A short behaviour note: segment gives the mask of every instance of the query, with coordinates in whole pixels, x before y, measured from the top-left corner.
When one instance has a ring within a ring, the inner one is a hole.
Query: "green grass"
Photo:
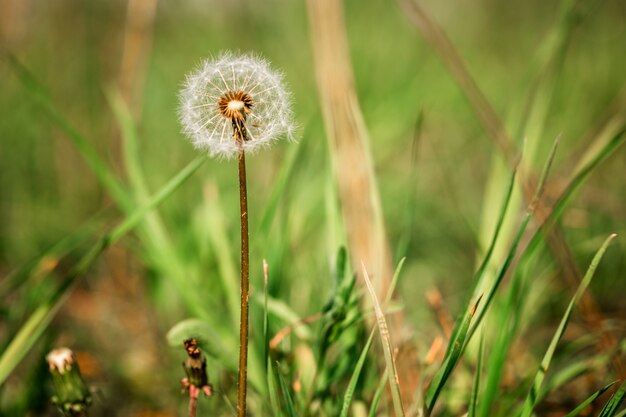
[[[179,132],[176,95],[186,72],[207,55],[225,49],[259,52],[286,73],[300,127],[300,143],[281,143],[248,159],[251,254],[249,410],[258,416],[443,416],[576,415],[619,416],[625,393],[611,359],[623,354],[624,243],[626,200],[623,164],[626,125],[624,92],[623,7],[618,0],[545,2],[500,5],[496,2],[419,4],[441,26],[457,52],[451,52],[412,25],[404,0],[394,3],[345,1],[347,28],[359,102],[366,122],[388,236],[397,267],[391,299],[382,300],[357,274],[362,260],[351,259],[335,177],[360,164],[333,169],[317,88],[305,4],[274,0],[262,4],[160,2],[148,59],[136,86],[142,114],[139,120],[116,86],[126,11],[124,2],[42,5],[33,16],[21,21],[24,29],[3,45],[0,72],[1,195],[0,284],[0,415],[53,415],[44,358],[49,349],[62,343],[77,351],[87,383],[103,393],[89,415],[185,415],[187,403],[179,391],[184,338],[199,337],[216,395],[199,399],[199,415],[232,415],[236,392],[239,309],[238,219],[236,165],[196,154]],[[423,295],[434,286],[443,294],[445,314],[456,318],[448,335]],[[404,348],[412,352],[416,388],[408,395],[399,379]],[[505,161],[495,138],[500,125],[521,159],[516,167]],[[578,302],[584,291],[600,306],[601,320],[593,325]],[[407,335],[385,330],[395,315],[404,317]],[[444,337],[446,349],[427,362],[427,353],[437,336]],[[562,272],[569,264],[577,273],[574,283]],[[604,346],[607,331],[618,346]],[[619,234],[609,249],[606,235]],[[129,301],[135,314],[120,308]],[[558,253],[555,240],[568,250]]]

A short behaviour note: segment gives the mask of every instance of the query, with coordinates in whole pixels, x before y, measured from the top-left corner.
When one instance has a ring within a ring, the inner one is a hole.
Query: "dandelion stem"
[[[247,371],[249,312],[249,245],[248,222],[247,194],[245,161],[245,154],[243,146],[243,142],[245,137],[245,130],[238,129],[234,126],[235,139],[236,139],[239,147],[238,160],[240,199],[241,227],[241,302],[240,325],[240,342],[239,365],[238,388],[238,417],[246,417]]]
[[[196,398],[192,396],[190,396],[189,403],[189,416],[191,417],[195,417],[196,415]]]

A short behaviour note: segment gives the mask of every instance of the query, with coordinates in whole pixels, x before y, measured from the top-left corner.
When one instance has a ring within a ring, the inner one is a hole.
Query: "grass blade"
[[[283,399],[285,403],[289,417],[298,417],[295,410],[295,406],[284,378],[280,372],[277,372],[282,394],[283,394]]]
[[[600,149],[594,156],[589,159],[589,162],[579,169],[574,177],[569,183],[554,205],[548,217],[544,222],[541,228],[544,231],[548,230],[556,223],[563,213],[568,204],[581,186],[595,168],[599,166],[601,162],[605,160],[615,151],[621,146],[626,138],[626,128],[622,127],[605,146]],[[544,233],[536,232],[528,246],[528,252],[534,251],[542,240]]]
[[[353,373],[351,376],[344,398],[340,415],[340,417],[347,417],[349,412],[354,390],[355,390],[356,386],[374,337],[375,328],[371,333],[361,354],[358,360]],[[390,301],[398,281],[400,273],[405,262],[406,258],[402,258],[398,264],[395,271],[390,285],[388,294],[386,296],[385,303]],[[345,256],[342,261],[345,262]],[[343,270],[343,267],[337,269]]]
[[[626,394],[626,383],[622,383],[622,385],[618,389],[612,396],[607,403],[603,408],[598,417],[614,417],[618,409],[623,401]]]
[[[77,248],[80,244],[96,234],[96,230],[100,228],[102,214],[105,210],[97,214],[78,229],[73,231],[29,261],[11,272],[0,281],[0,297],[4,296],[8,293],[15,290],[32,278],[38,276],[51,272],[56,266],[58,261],[69,253]]]
[[[486,366],[487,371],[486,380],[481,398],[480,417],[489,417],[492,405],[501,390],[500,385],[510,347],[517,335],[521,312],[526,297],[522,288],[520,273],[516,273],[512,280],[508,293],[507,299],[502,308],[493,318],[499,330],[495,336]]]
[[[595,271],[607,248],[610,243],[617,235],[613,234],[607,238],[594,257],[583,279],[569,304],[557,330],[554,335],[550,344],[542,360],[539,368],[535,376],[534,381],[526,399],[522,411],[521,417],[530,417],[538,399],[540,389],[559,341],[564,333],[572,313],[574,307],[593,278]]]
[[[267,392],[271,409],[273,415],[277,416],[281,415],[275,384],[274,375],[273,371],[271,367],[269,342],[270,343],[269,315],[268,302],[268,282],[269,280],[268,265],[265,259],[263,261],[264,287],[263,323],[264,347],[264,369],[266,373]]]
[[[482,283],[485,273],[490,262],[503,225],[504,221],[513,193],[517,171],[515,169],[511,175],[496,225],[489,246],[481,263],[474,275],[472,293],[476,293],[476,291]],[[454,327],[444,358],[444,360],[449,356],[462,324],[462,320],[457,320]],[[468,302],[468,309],[471,307]]]
[[[386,368],[382,375],[374,395],[372,401],[368,417],[375,417],[377,408],[381,398],[382,398],[382,394],[385,387],[388,376],[388,369]]]
[[[499,286],[514,260],[519,245],[529,223],[533,216],[533,214],[543,192],[548,175],[554,159],[559,142],[557,138],[554,142],[550,153],[544,166],[536,189],[533,197],[529,205],[524,219],[521,224],[502,265],[497,272],[495,279],[488,291],[483,307],[479,310],[478,315],[472,327],[469,331],[468,340],[470,339],[481,322]]]
[[[374,289],[364,264],[362,262],[363,277],[373,303],[377,319],[377,323],[387,367],[391,372],[388,377],[396,416],[404,416],[404,410],[400,393],[399,383],[399,379],[392,350],[391,342],[385,317],[379,303]]]
[[[462,321],[458,332],[455,337],[451,341],[452,348],[431,382],[425,397],[427,409],[430,413],[432,411],[440,393],[447,381],[452,371],[460,359],[466,344],[472,318],[477,310],[481,300],[482,295],[466,313]]]
[[[132,210],[132,202],[128,193],[113,172],[101,158],[93,147],[86,138],[77,131],[72,125],[57,109],[55,105],[45,89],[27,68],[22,65],[15,57],[9,56],[8,60],[16,75],[32,98],[32,99],[67,136],[94,173],[99,181],[107,190],[116,203],[125,210]]]
[[[353,395],[355,389],[370,348],[372,344],[375,333],[375,329],[373,329],[370,334],[365,346],[363,349],[355,367],[354,371],[351,376],[348,386],[344,395],[340,417],[348,417],[350,406],[352,401]]]
[[[54,316],[69,294],[74,285],[89,269],[93,263],[105,249],[118,240],[141,222],[147,213],[167,198],[204,163],[206,157],[198,157],[191,162],[166,184],[144,205],[138,208],[129,215],[114,229],[95,244],[68,273],[59,287],[54,293],[49,300],[45,301],[32,313],[0,357],[0,385],[4,382],[8,376],[19,363],[41,335],[49,324]]]
[[[270,236],[270,229],[278,207],[278,203],[280,202],[284,195],[285,190],[292,176],[296,161],[299,155],[299,151],[304,147],[301,146],[293,146],[295,147],[290,147],[288,151],[277,178],[270,194],[269,199],[261,219],[257,234],[260,236]]]
[[[477,410],[478,398],[480,390],[480,383],[482,368],[482,364],[484,356],[484,332],[481,336],[477,362],[476,367],[476,373],[473,387],[468,408],[468,417],[475,417],[477,414]]]
[[[589,397],[573,410],[563,417],[574,417],[576,416],[597,398],[614,385],[618,381],[615,381],[603,387],[597,391]]]

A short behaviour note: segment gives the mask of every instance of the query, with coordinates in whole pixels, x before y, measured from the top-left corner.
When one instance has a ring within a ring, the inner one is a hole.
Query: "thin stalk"
[[[239,145],[238,164],[240,197],[241,229],[241,299],[240,322],[240,341],[239,364],[238,389],[238,417],[246,417],[247,375],[248,340],[249,318],[249,243],[248,220],[247,194],[245,160],[245,154],[242,141],[246,138],[241,135],[242,130],[235,127],[235,137]]]
[[[196,401],[197,399],[192,396],[190,396],[189,405],[189,416],[191,417],[195,417],[196,415]]]

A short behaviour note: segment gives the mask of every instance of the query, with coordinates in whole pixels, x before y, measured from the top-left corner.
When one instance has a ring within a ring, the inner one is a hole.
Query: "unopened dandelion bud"
[[[91,397],[89,389],[83,380],[73,352],[67,348],[59,348],[50,352],[46,357],[52,377],[55,393],[52,398],[52,402],[59,408],[64,415],[70,417],[85,416],[87,409],[91,403]]]
[[[184,346],[188,356],[183,366],[186,376],[181,382],[184,387],[189,390],[190,396],[197,398],[200,391],[202,391],[208,396],[212,395],[213,390],[208,381],[208,375],[206,369],[206,360],[202,354],[195,338],[184,340]]]
[[[180,93],[180,102],[179,115],[184,134],[189,137],[196,148],[208,151],[210,155],[231,158],[237,156],[240,145],[248,154],[272,143],[282,136],[293,140],[294,125],[289,94],[283,85],[282,74],[271,69],[266,61],[256,56],[224,53],[216,58],[204,61],[199,68],[188,75],[184,87]]]

